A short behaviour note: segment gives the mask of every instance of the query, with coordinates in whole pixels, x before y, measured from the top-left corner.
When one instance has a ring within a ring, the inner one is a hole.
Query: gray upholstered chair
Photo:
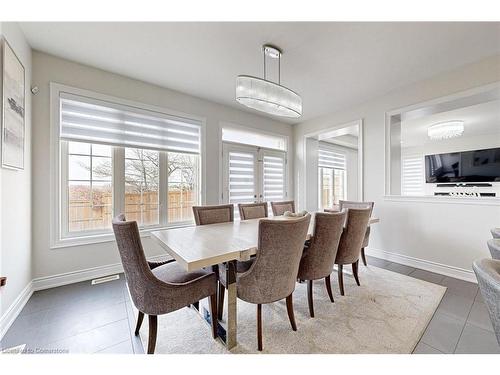
[[[173,260],[165,262],[148,262],[144,253],[137,224],[135,221],[125,221],[125,217],[122,213],[114,219],[112,224],[127,283],[133,303],[139,311],[135,334],[138,335],[145,313],[149,318],[149,327],[148,354],[154,353],[157,333],[157,316],[175,311],[208,297],[210,298],[210,314],[212,322],[212,336],[216,338],[217,322],[215,318],[217,314],[216,298],[217,284],[216,273],[200,269],[192,272],[186,272]]]
[[[316,213],[314,223],[314,233],[301,259],[298,275],[299,280],[308,280],[308,286],[307,291],[310,316],[314,318],[313,295],[312,289],[313,285],[313,280],[324,279],[327,291],[331,301],[334,302],[334,300],[331,288],[330,275],[332,273],[335,259],[346,216],[344,211],[339,213]]]
[[[488,259],[475,260],[473,264],[473,269],[476,275],[481,293],[487,307],[496,337],[500,346],[500,260]]]
[[[246,270],[237,268],[237,276],[236,281],[238,298],[253,304],[257,304],[257,330],[258,350],[261,351],[263,347],[262,340],[262,304],[268,304],[279,300],[286,299],[288,316],[293,330],[297,331],[294,315],[292,294],[295,289],[296,279],[311,216],[309,213],[302,217],[283,220],[261,219],[259,224],[258,247],[255,259]],[[220,272],[220,282],[225,285],[225,269],[221,267]]]
[[[359,259],[363,243],[371,214],[371,209],[358,209],[352,208],[347,210],[347,218],[345,227],[340,240],[335,262],[338,266],[338,279],[341,295],[344,295],[343,274],[343,265],[351,264],[352,266],[353,275],[358,286],[359,286],[358,267]]]
[[[358,208],[362,209],[369,208],[370,210],[370,217],[373,211],[374,202],[363,202],[351,201],[339,200],[339,209],[340,211],[351,208]],[[369,243],[370,230],[370,226],[368,226],[365,235],[361,250],[361,257],[364,265],[367,266],[367,263],[365,253],[365,247],[367,247]]]
[[[247,220],[252,219],[263,218],[268,217],[268,205],[266,201],[261,203],[250,203],[246,204],[242,203],[238,204],[239,211],[241,220]]]
[[[220,223],[229,222],[234,222],[234,204],[228,204],[226,205],[200,206],[194,206],[192,207],[196,225],[204,225]]]
[[[493,228],[491,229],[491,233],[493,237],[493,238],[498,239],[500,239],[500,228]]]
[[[295,206],[294,201],[283,201],[279,202],[271,202],[272,211],[274,216],[281,216],[287,211],[294,213],[295,213]]]
[[[493,259],[500,260],[500,238],[498,239],[494,238],[487,241],[487,244],[490,252]]]

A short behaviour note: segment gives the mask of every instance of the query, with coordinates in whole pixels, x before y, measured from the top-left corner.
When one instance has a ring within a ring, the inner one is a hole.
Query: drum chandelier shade
[[[302,99],[298,94],[280,84],[280,66],[281,52],[278,48],[268,45],[263,45],[264,59],[264,79],[246,75],[241,75],[236,78],[236,100],[237,102],[250,108],[276,116],[297,118],[302,115]],[[266,79],[266,56],[270,57],[274,59],[278,59],[278,83],[272,82]]]

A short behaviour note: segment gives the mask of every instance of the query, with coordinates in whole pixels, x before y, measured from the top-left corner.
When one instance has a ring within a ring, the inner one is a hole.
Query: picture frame
[[[25,116],[26,90],[25,68],[6,39],[0,40],[1,52],[1,75],[0,79],[1,99],[1,167],[9,169],[20,170],[24,170],[25,129]]]

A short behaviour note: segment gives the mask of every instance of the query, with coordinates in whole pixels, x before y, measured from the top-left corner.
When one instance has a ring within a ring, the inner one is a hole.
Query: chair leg
[[[367,262],[365,254],[365,250],[363,247],[361,250],[361,255],[362,261],[365,266],[367,266]]]
[[[217,293],[213,293],[215,294],[209,296],[210,308],[211,325],[212,331],[212,335],[214,339],[217,337]]]
[[[331,301],[333,304],[334,300],[333,295],[331,287],[330,275],[327,275],[325,279],[325,283],[328,294]]]
[[[262,351],[263,347],[262,341],[262,306],[261,304],[257,304],[257,335],[258,347],[258,351]]]
[[[339,264],[338,267],[338,280],[340,292],[340,293],[343,297],[345,295],[344,292],[343,273],[343,265]]]
[[[358,276],[358,271],[359,259],[354,263],[353,262],[352,267],[353,275],[358,286],[360,286],[360,284]]]
[[[219,282],[218,293],[218,299],[217,316],[218,320],[222,320],[224,303],[225,292],[225,288],[223,284]]]
[[[195,309],[199,311],[199,300],[198,302],[194,302],[192,305]]]
[[[140,311],[138,313],[137,323],[136,326],[135,333],[136,337],[138,335],[143,321],[144,315],[145,314]]]
[[[308,283],[307,288],[308,304],[310,315],[313,319],[314,315],[313,298],[313,280],[308,280],[307,283]]]
[[[292,328],[293,331],[297,331],[297,328],[294,315],[293,302],[293,293],[286,298],[287,311],[288,315]]]
[[[156,344],[157,332],[157,316],[155,315],[150,315],[148,316],[149,320],[149,332],[148,349],[147,353],[150,354],[154,354]]]

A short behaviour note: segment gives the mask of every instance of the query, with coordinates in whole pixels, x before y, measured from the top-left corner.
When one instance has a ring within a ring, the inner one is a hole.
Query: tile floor
[[[40,349],[63,349],[72,353],[143,353],[142,345],[139,338],[133,335],[135,324],[131,303],[122,274],[119,280],[93,286],[88,282],[83,282],[37,292],[33,295],[0,343],[1,348],[7,348],[23,344],[32,352],[36,352]],[[414,352],[419,354],[446,353],[500,353],[500,347],[496,340],[488,314],[477,285],[437,274],[372,257],[368,257],[369,264],[442,285],[448,288],[445,295]]]

